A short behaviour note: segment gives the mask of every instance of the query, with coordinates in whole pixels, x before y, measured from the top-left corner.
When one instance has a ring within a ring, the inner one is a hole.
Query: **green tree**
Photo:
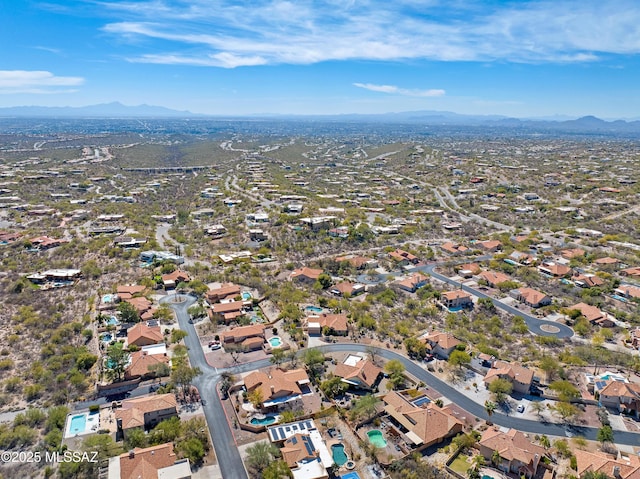
[[[129,354],[123,348],[123,343],[117,342],[107,348],[107,369],[106,369],[108,376],[117,381],[121,381],[129,359]]]
[[[377,410],[377,406],[380,401],[377,397],[372,394],[367,394],[369,395],[362,396],[356,401],[351,410],[352,419],[356,420],[361,418],[370,419],[376,414]]]
[[[188,336],[187,332],[180,329],[173,329],[171,332],[171,342],[174,344],[178,343]]]
[[[136,448],[142,448],[146,447],[147,443],[147,436],[142,428],[136,428],[128,430],[125,445],[128,450]]]
[[[607,443],[612,443],[614,439],[613,428],[609,425],[605,425],[600,428],[597,433],[597,440],[602,443],[609,442]]]
[[[200,464],[206,453],[205,447],[201,440],[195,437],[192,437],[177,443],[176,447],[181,456],[185,458],[189,459],[190,463],[196,465]]]
[[[331,276],[325,273],[321,273],[323,274],[320,274],[316,282],[320,285],[321,289],[328,289],[332,284]]]
[[[348,389],[348,385],[341,378],[336,376],[333,376],[326,380],[321,383],[320,388],[325,395],[328,399],[332,399],[337,396],[344,394]]]
[[[255,473],[260,474],[265,470],[274,459],[278,458],[280,454],[278,449],[273,445],[268,442],[258,442],[247,448],[246,452],[247,454],[246,464],[250,471]]]
[[[137,311],[134,306],[127,302],[123,300],[118,306],[118,311],[120,315],[120,318],[123,323],[136,323],[140,321],[140,317]]]
[[[561,417],[563,421],[568,421],[573,418],[577,417],[581,412],[579,408],[572,404],[568,402],[561,401],[556,403],[556,404],[552,409]]]
[[[497,405],[493,402],[488,400],[484,402],[485,409],[486,411],[489,416],[492,416],[493,412],[497,409]]]
[[[203,373],[199,368],[195,367],[195,368],[189,366],[185,361],[177,365],[173,370],[171,374],[171,379],[173,383],[184,391],[190,386],[194,378]]]
[[[325,359],[323,354],[319,349],[311,348],[306,351],[303,355],[302,360],[306,367],[313,377],[316,377],[323,373],[324,367],[324,363]]]
[[[426,348],[426,344],[414,337],[408,337],[404,342],[408,355],[413,359],[424,359],[427,353]]]
[[[271,463],[263,470],[262,475],[262,479],[281,479],[292,478],[293,475],[287,463],[282,460],[276,460]]]
[[[457,367],[461,369],[465,365],[471,364],[471,358],[469,354],[463,351],[457,350],[453,350],[449,356],[448,362],[453,366]]]
[[[497,378],[492,381],[489,385],[489,391],[493,394],[494,400],[498,403],[503,403],[506,399],[506,397],[512,393],[513,387],[511,382],[505,379]]]
[[[284,362],[285,358],[285,351],[281,348],[274,348],[276,349],[272,349],[270,361],[273,365],[279,366]]]
[[[549,386],[549,388],[558,394],[559,399],[562,401],[569,401],[576,398],[580,397],[580,391],[572,384],[568,381],[564,380],[553,381]]]
[[[384,368],[385,372],[389,375],[387,386],[388,389],[399,389],[404,385],[405,381],[405,375],[404,377],[405,368],[401,361],[397,360],[390,360],[385,364]]]

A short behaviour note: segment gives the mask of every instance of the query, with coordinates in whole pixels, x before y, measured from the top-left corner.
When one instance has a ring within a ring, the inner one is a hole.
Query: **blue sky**
[[[0,106],[38,105],[77,106],[116,101],[131,105],[144,103],[200,113],[231,115],[270,113],[324,114],[347,113],[378,113],[417,110],[443,110],[472,114],[499,114],[519,117],[595,115],[604,118],[640,118],[640,2],[633,0],[553,0],[549,1],[451,0],[238,0],[8,0],[0,2]]]

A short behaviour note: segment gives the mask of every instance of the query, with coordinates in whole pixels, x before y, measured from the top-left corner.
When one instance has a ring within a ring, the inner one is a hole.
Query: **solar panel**
[[[303,438],[304,442],[308,455],[313,455],[315,448],[309,436],[304,436]]]

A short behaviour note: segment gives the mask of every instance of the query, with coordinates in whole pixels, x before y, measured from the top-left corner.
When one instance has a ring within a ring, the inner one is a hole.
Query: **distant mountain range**
[[[122,104],[118,102],[113,102],[79,107],[55,107],[33,106],[8,107],[0,108],[0,117],[28,117],[73,118],[181,118],[200,116],[187,111],[179,111],[163,107],[146,105],[128,106]]]
[[[79,107],[53,107],[29,106],[0,108],[0,117],[43,118],[157,118],[170,118],[253,119],[326,121],[332,122],[406,123],[439,126],[445,125],[527,129],[547,131],[618,133],[640,133],[640,120],[627,121],[623,120],[606,121],[593,116],[587,116],[576,119],[562,116],[539,118],[525,118],[521,119],[497,115],[467,115],[444,111],[417,111],[376,114],[301,115],[263,114],[235,116],[209,115],[197,114],[187,111],[180,111],[158,106],[143,105],[129,106],[116,102]]]

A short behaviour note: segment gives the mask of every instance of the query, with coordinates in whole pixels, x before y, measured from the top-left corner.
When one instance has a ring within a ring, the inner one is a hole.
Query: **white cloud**
[[[251,2],[219,0],[213,6],[211,0],[149,0],[122,2],[105,0],[97,4],[109,9],[109,17],[119,19],[102,27],[105,32],[127,39],[162,40],[164,51],[154,41],[133,43],[136,48],[150,48],[130,58],[130,61],[185,64],[226,67],[263,64],[308,64],[325,61],[358,59],[392,61],[419,59],[442,61],[501,61],[546,63],[592,62],[607,54],[640,54],[640,3],[633,0],[570,0],[561,2],[549,0],[524,0],[506,3],[494,2],[478,7],[473,2],[442,0],[342,0],[311,0],[307,2],[288,0],[255,0]],[[169,52],[182,51],[186,46],[190,54],[173,55]]]
[[[5,93],[32,93],[37,94],[68,93],[75,90],[64,89],[60,87],[70,87],[82,85],[85,79],[81,77],[71,77],[57,76],[50,72],[46,71],[5,70],[0,70],[0,92]]]
[[[367,83],[353,83],[354,86],[372,91],[405,96],[422,97],[437,97],[445,95],[445,90],[441,89],[429,89],[425,90],[413,89],[406,89],[391,85],[378,85]]]

